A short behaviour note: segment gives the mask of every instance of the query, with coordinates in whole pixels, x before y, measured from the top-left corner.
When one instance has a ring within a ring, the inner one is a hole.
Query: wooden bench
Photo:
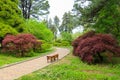
[[[47,58],[47,62],[51,62],[55,61],[59,59],[59,54],[55,54],[51,55],[48,55]]]

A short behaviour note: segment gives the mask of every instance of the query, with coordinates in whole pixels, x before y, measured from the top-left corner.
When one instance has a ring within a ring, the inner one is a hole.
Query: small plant
[[[78,37],[78,38],[73,41],[72,45],[74,49],[73,48],[73,53],[75,56],[79,56],[83,62],[84,61],[88,63],[91,63],[95,61],[96,55],[101,63],[103,60],[103,56],[101,54],[106,51],[112,52],[114,56],[115,55],[120,56],[120,46],[118,46],[118,44],[116,40],[112,35],[108,34],[95,34],[95,32],[93,31],[91,31],[83,35]],[[108,55],[112,55],[110,54],[108,53]]]

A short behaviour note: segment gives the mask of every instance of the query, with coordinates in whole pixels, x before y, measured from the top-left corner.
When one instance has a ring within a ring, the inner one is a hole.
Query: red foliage
[[[34,44],[34,48],[33,46],[34,51],[43,49],[41,47],[42,42],[37,40],[37,41],[32,44]]]
[[[74,40],[72,44],[73,48],[73,53],[76,57],[77,56],[81,57],[82,60],[88,62],[88,63],[92,63],[94,60],[94,55],[99,55],[99,59],[100,57],[102,61],[101,55],[98,54],[101,53],[105,51],[109,51],[116,54],[116,55],[120,55],[120,54],[117,53],[120,53],[120,48],[117,44],[117,42],[113,36],[109,34],[95,34],[95,32],[93,31],[91,31],[87,33],[86,34],[81,36]]]
[[[2,43],[3,47],[3,51],[11,51],[15,52],[20,56],[25,56],[25,53],[31,51],[29,50],[34,49],[38,47],[39,46],[41,46],[41,42],[39,42],[38,43],[37,38],[30,34],[18,34],[17,36],[9,35],[7,35],[4,39]]]
[[[5,51],[12,51],[16,48],[14,44],[14,42],[15,36],[13,35],[6,35],[2,42],[2,48],[3,46],[2,50]]]

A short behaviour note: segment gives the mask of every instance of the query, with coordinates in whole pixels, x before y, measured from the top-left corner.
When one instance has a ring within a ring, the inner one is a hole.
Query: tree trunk
[[[21,0],[21,5],[23,16],[25,19],[29,19],[30,17],[30,12],[32,4],[32,0]]]
[[[103,61],[103,57],[99,54],[101,53],[97,53],[97,54],[99,58],[101,63]]]

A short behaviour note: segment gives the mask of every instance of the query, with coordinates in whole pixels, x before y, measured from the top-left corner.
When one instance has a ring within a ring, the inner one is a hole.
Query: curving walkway
[[[32,72],[42,68],[49,65],[50,64],[52,63],[47,63],[47,61],[46,56],[42,56],[44,57],[41,57],[28,61],[17,64],[7,67],[0,69],[0,80],[13,80],[18,78],[24,75]],[[65,56],[69,53],[69,50],[64,48],[56,48],[56,51],[50,54],[54,54],[57,53],[59,54],[59,59],[63,58]]]

